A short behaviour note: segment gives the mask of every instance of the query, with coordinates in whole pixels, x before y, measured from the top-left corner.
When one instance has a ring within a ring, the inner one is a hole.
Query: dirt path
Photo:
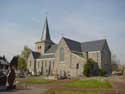
[[[122,80],[118,78],[114,78],[116,79],[111,79],[110,81],[112,85],[116,92],[116,94],[125,94],[125,80]]]

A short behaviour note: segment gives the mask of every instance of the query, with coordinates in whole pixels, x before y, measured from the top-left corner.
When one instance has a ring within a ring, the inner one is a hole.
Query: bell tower
[[[52,41],[50,36],[48,22],[47,17],[46,17],[43,29],[42,34],[40,41],[36,42],[35,45],[35,50],[41,54],[41,55],[45,53],[54,43]]]

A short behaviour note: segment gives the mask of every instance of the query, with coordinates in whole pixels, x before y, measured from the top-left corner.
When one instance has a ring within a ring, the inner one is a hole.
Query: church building
[[[47,18],[46,18],[43,29],[41,39],[35,43],[35,51],[31,51],[27,61],[27,68],[29,72],[33,75],[38,75],[53,76],[66,77],[70,77],[70,78],[83,76],[84,64],[86,64],[88,58],[90,58],[94,60],[98,64],[99,68],[104,68],[108,75],[109,74],[111,73],[111,53],[107,42],[105,39],[93,41],[85,42],[79,42],[68,38],[62,37],[59,42],[58,44],[54,43],[51,39],[49,29]]]

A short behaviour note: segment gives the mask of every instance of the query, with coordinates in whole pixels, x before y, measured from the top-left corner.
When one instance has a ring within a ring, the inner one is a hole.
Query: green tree
[[[106,73],[107,72],[103,69],[99,69],[99,74],[100,76],[104,76]]]
[[[29,55],[31,51],[31,49],[26,46],[24,46],[24,48],[21,54],[21,55],[25,60],[26,61],[27,60]]]
[[[90,76],[95,74],[91,72],[95,71],[94,70],[94,68],[93,68],[95,64],[98,64],[92,59],[88,59],[87,63],[84,65],[84,72],[83,72],[85,76],[89,77]]]
[[[24,48],[22,52],[21,51],[21,55],[19,55],[18,64],[18,69],[21,71],[25,71],[27,67],[27,64],[26,63],[29,55],[31,51],[27,46],[24,46]]]
[[[84,75],[88,77],[89,77],[90,71],[90,67],[88,63],[87,62],[84,66]]]
[[[24,58],[20,56],[18,59],[18,69],[21,71],[25,71],[26,69],[26,63]]]

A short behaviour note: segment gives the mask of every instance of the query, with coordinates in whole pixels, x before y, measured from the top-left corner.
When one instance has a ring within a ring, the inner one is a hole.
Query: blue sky
[[[121,62],[121,63],[125,63],[125,49],[124,51],[125,43],[125,0],[0,0],[0,51],[0,55],[6,55],[9,60],[11,59],[13,55],[16,55],[20,53],[24,46],[25,45],[26,45],[31,48],[34,49],[34,43],[40,39],[45,18],[46,14],[48,17],[49,25],[50,29],[51,37],[54,41],[58,43],[61,37],[63,36],[79,41],[88,41],[102,39],[106,38],[113,54],[115,54],[117,57]]]

